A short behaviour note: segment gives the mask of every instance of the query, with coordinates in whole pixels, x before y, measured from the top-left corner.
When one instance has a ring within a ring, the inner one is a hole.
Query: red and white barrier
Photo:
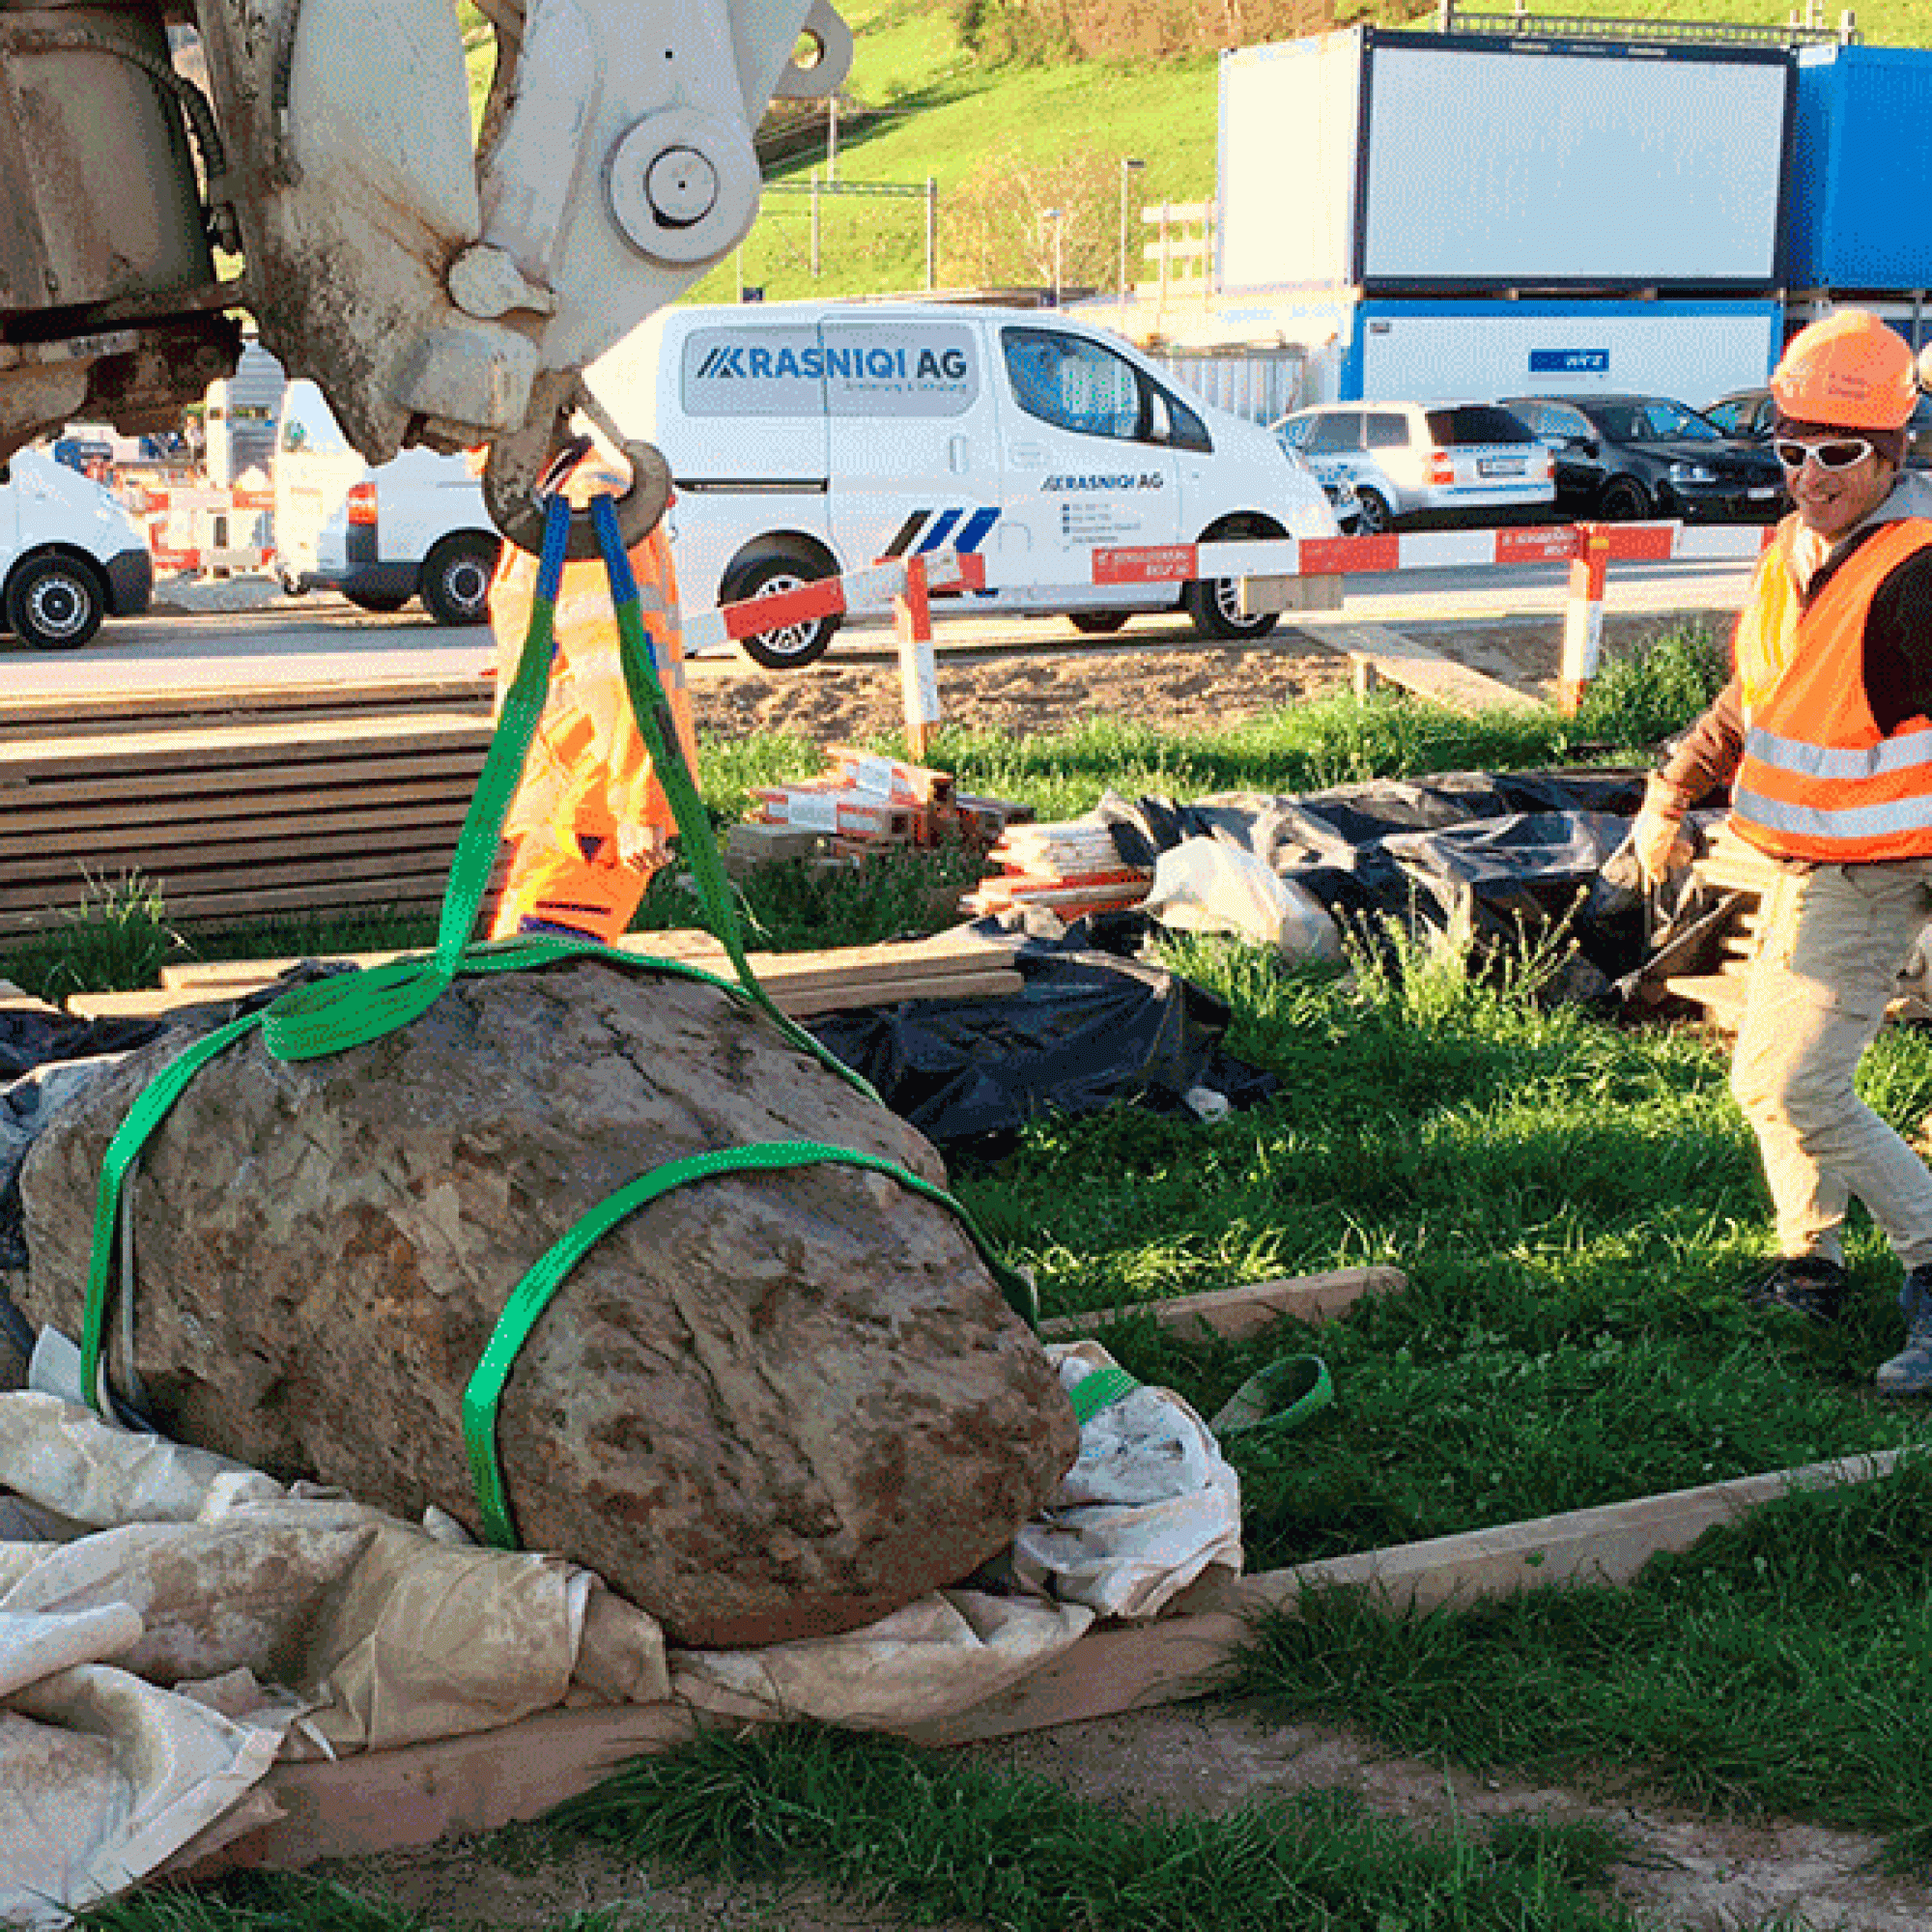
[[[1311,539],[1251,539],[1197,544],[1098,547],[1080,554],[1086,573],[1069,572],[1067,556],[1009,558],[941,550],[685,616],[684,646],[691,652],[828,614],[843,615],[893,599],[895,611],[908,743],[919,757],[940,717],[930,622],[930,594],[963,590],[1097,586],[1399,572],[1503,564],[1570,563],[1559,698],[1562,709],[1574,712],[1598,668],[1607,568],[1612,561],[1752,560],[1769,546],[1775,527],[1754,526],[1693,526],[1659,522],[1617,525],[1589,524]]]
[[[124,487],[123,499],[146,526],[151,556],[156,573],[227,569],[252,571],[266,569],[273,558],[272,529],[273,493],[268,490],[225,489],[199,483],[134,483]]]

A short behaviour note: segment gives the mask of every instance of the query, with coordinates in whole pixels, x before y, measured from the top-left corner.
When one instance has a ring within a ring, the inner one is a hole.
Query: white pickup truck
[[[480,480],[467,457],[412,448],[374,469],[349,445],[316,385],[304,380],[290,384],[285,394],[274,469],[276,573],[292,595],[317,588],[334,589],[360,608],[377,612],[398,611],[415,595],[440,625],[471,625],[486,620],[488,589],[501,545],[484,508]]]

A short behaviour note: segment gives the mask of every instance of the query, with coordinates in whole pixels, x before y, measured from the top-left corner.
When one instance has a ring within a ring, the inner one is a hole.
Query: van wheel
[[[424,605],[438,623],[448,627],[481,624],[487,616],[488,593],[500,551],[500,542],[475,533],[463,533],[444,539],[432,550],[422,568],[418,586]]]
[[[753,555],[728,573],[721,591],[721,603],[734,603],[791,590],[834,575],[821,561],[792,549]],[[803,668],[824,656],[838,626],[838,618],[829,614],[750,636],[739,640],[747,655],[763,668],[780,670]]]
[[[1075,630],[1087,635],[1111,635],[1122,629],[1127,621],[1129,613],[1122,611],[1093,611],[1068,612],[1068,620]]]
[[[23,642],[41,649],[69,649],[82,647],[98,633],[105,613],[105,587],[93,566],[64,554],[46,554],[28,558],[16,569],[7,586],[5,602],[9,625]]]
[[[1222,640],[1259,639],[1271,634],[1278,626],[1280,614],[1271,612],[1249,616],[1241,612],[1238,580],[1193,581],[1184,585],[1179,602],[1201,637]],[[1277,538],[1285,534],[1277,524],[1258,517],[1236,516],[1208,528],[1199,540],[1204,543],[1251,538]]]

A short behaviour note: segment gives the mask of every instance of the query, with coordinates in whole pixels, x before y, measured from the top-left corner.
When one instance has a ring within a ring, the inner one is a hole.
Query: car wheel
[[[1599,501],[1599,515],[1605,521],[1639,521],[1647,517],[1651,510],[1650,499],[1642,485],[1632,478],[1616,476],[1605,485]]]
[[[439,625],[470,627],[487,619],[488,593],[500,552],[500,542],[475,533],[465,533],[444,539],[433,549],[423,566],[417,585],[425,606]]]
[[[401,611],[408,601],[408,594],[358,592],[345,592],[346,599],[361,611],[376,614],[391,614]]]
[[[1087,635],[1111,635],[1124,628],[1129,613],[1122,611],[1082,611],[1067,613],[1069,622],[1075,630]]]
[[[1361,532],[1370,535],[1385,533],[1394,526],[1394,514],[1388,500],[1374,488],[1358,486]]]
[[[44,554],[29,558],[16,568],[7,586],[5,602],[9,626],[27,644],[46,650],[79,648],[96,636],[106,612],[104,582],[91,565],[64,554]]]
[[[1180,602],[1201,637],[1221,640],[1258,639],[1271,634],[1279,624],[1279,613],[1271,612],[1249,616],[1241,612],[1238,579],[1193,581],[1183,586]],[[1206,543],[1245,538],[1271,538],[1283,535],[1278,526],[1248,518],[1238,518],[1206,531],[1200,541]]]
[[[729,571],[721,591],[721,603],[735,603],[793,590],[835,574],[824,560],[789,547],[754,554]],[[801,669],[824,656],[838,627],[838,616],[828,615],[804,620],[739,639],[747,655],[764,668],[779,670]]]

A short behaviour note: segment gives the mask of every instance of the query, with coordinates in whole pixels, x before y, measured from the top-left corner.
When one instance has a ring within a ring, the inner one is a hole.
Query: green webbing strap
[[[1132,1376],[1118,1366],[1108,1366],[1094,1371],[1080,1380],[1068,1394],[1077,1422],[1083,1429],[1092,1417],[1128,1396],[1142,1384]]]
[[[420,1017],[447,989],[461,966],[495,866],[504,823],[524,772],[546,699],[554,653],[554,620],[569,528],[569,504],[558,495],[550,501],[526,637],[462,828],[440,917],[435,953],[413,956],[293,989],[274,1003],[263,1023],[268,1051],[285,1062],[323,1057],[380,1037]]]
[[[663,1164],[617,1190],[576,1222],[530,1268],[509,1298],[464,1393],[462,1408],[466,1445],[486,1541],[503,1549],[519,1548],[498,1456],[497,1421],[500,1397],[528,1336],[570,1272],[596,1242],[637,1210],[681,1186],[731,1174],[836,1163],[878,1172],[953,1211],[978,1244],[979,1236],[952,1198],[898,1164],[881,1157],[819,1142],[756,1143],[685,1157]]]
[[[235,1021],[203,1037],[162,1070],[142,1092],[108,1144],[97,1194],[97,1210],[83,1317],[81,1347],[81,1380],[85,1400],[101,1415],[108,1411],[103,1377],[103,1341],[125,1181],[143,1146],[202,1066],[261,1022],[259,1012]]]

